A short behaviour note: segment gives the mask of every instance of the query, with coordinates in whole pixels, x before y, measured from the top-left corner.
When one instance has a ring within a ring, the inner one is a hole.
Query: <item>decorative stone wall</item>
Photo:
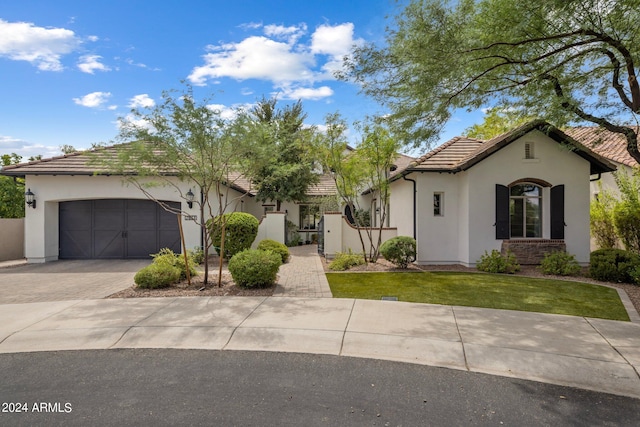
[[[501,248],[501,253],[504,255],[508,249],[515,255],[519,264],[524,265],[537,265],[541,263],[545,253],[556,251],[566,251],[566,245],[564,240],[532,239],[512,239],[510,240],[503,240]]]

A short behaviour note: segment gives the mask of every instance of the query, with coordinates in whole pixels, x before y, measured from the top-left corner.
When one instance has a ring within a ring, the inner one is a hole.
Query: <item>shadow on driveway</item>
[[[0,304],[9,304],[52,301],[93,299],[102,298],[133,285],[133,277],[138,270],[152,262],[149,258],[145,260],[63,260],[39,264],[28,264],[16,267],[0,269]]]

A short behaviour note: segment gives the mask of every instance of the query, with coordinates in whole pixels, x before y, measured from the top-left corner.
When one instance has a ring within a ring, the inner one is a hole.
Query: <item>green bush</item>
[[[575,256],[564,251],[553,251],[545,254],[541,263],[540,268],[543,273],[549,275],[574,276],[580,272],[581,268],[576,259]]]
[[[153,263],[167,265],[178,268],[180,275],[180,279],[186,279],[186,266],[184,256],[183,254],[175,254],[170,248],[162,248],[159,253],[150,255],[154,258]],[[187,261],[189,268],[190,276],[194,276],[198,273],[195,268],[196,265],[187,251]]]
[[[476,264],[477,269],[484,272],[495,273],[505,273],[512,274],[520,270],[520,266],[517,261],[515,256],[510,250],[503,256],[500,251],[494,249],[490,253],[484,252],[480,259]]]
[[[614,208],[617,202],[615,198],[610,191],[602,190],[602,186],[599,182],[599,190],[598,197],[593,200],[590,205],[590,224],[591,234],[599,248],[616,248],[618,239],[614,222]]]
[[[398,236],[385,241],[380,247],[380,252],[384,258],[401,268],[407,268],[409,263],[415,260],[416,254],[416,241],[412,237],[404,236]]]
[[[277,273],[281,264],[281,255],[270,251],[247,249],[236,254],[231,258],[228,264],[228,268],[236,285],[247,288],[262,287],[269,287],[275,284]]]
[[[593,279],[610,282],[635,283],[634,276],[636,276],[636,270],[640,269],[640,257],[632,252],[619,249],[599,249],[592,252],[590,258],[590,263],[589,274]]]
[[[134,281],[139,288],[152,289],[167,287],[174,283],[177,283],[180,279],[180,271],[178,268],[167,263],[155,263],[149,265],[138,271],[134,277]]]
[[[354,266],[366,264],[364,258],[361,254],[355,254],[350,250],[346,253],[338,252],[335,257],[329,265],[328,268],[333,271],[344,271]]]
[[[204,261],[204,252],[202,248],[197,246],[194,249],[187,252],[193,261],[195,265],[199,265],[203,263]]]
[[[260,241],[257,247],[258,250],[269,250],[280,255],[282,260],[283,264],[287,262],[289,258],[290,254],[289,250],[286,245],[283,244],[274,240],[268,239]]]
[[[225,258],[229,259],[239,252],[250,248],[257,235],[259,223],[256,217],[250,214],[241,212],[232,212],[216,217],[213,221],[209,220],[207,225],[212,238],[212,241],[217,253],[220,254],[222,230],[222,224],[225,223],[225,241],[224,254]]]

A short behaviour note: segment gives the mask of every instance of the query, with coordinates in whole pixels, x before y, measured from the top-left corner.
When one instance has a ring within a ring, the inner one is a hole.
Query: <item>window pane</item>
[[[526,237],[532,237],[536,238],[541,237],[541,206],[540,199],[536,198],[527,198],[526,201]]]
[[[524,199],[510,199],[510,219],[511,237],[524,237],[523,231],[524,231]]]
[[[540,187],[533,184],[519,184],[511,187],[510,192],[511,196],[539,197],[541,193],[540,192]]]

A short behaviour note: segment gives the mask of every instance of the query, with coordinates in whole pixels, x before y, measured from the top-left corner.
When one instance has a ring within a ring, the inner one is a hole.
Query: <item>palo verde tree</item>
[[[638,80],[638,65],[640,61],[640,0],[411,0],[387,31],[386,44],[381,47],[367,45],[356,48],[341,78],[357,81],[365,92],[389,107],[392,122],[415,145],[434,141],[454,110],[463,108],[471,110],[490,105],[523,109],[528,115],[546,120],[560,127],[577,122],[590,122],[626,137],[628,153],[640,163],[637,126],[640,112],[640,84]]]
[[[379,248],[382,242],[382,230],[386,221],[390,195],[389,173],[393,170],[400,144],[387,127],[375,120],[370,120],[359,126],[362,138],[355,151],[349,152],[345,135],[347,129],[346,122],[337,114],[331,114],[326,118],[326,130],[321,147],[324,168],[330,172],[336,184],[337,192],[343,203],[348,206],[352,212],[367,210],[376,218],[378,225],[374,226],[374,220],[364,224],[362,215],[353,215],[353,219],[358,230],[364,258],[369,262],[376,262],[379,256]],[[376,200],[376,206],[371,205],[372,200]],[[367,238],[369,251],[365,242],[365,237]],[[367,193],[370,197],[362,197]]]
[[[183,212],[175,210],[153,196],[152,187],[157,185],[170,186],[185,200],[189,200],[184,183],[197,195],[193,201],[199,208],[200,214],[196,220],[202,231],[205,263],[204,286],[208,284],[208,257],[211,240],[206,219],[215,217],[225,212],[230,205],[238,203],[241,196],[233,196],[232,186],[239,178],[244,166],[242,161],[246,156],[243,137],[244,127],[240,120],[225,120],[217,109],[211,108],[208,98],[197,102],[192,87],[187,85],[185,91],[163,91],[161,103],[149,110],[133,109],[130,117],[120,119],[119,140],[132,142],[119,146],[117,159],[109,159],[108,172],[125,176],[126,180],[138,188],[149,198],[157,202],[166,210],[180,217]],[[225,224],[213,224],[220,228]],[[219,272],[219,286],[221,277]]]
[[[305,200],[308,188],[317,182],[319,177],[314,171],[314,151],[313,147],[315,127],[305,127],[304,122],[306,117],[300,101],[279,110],[276,98],[267,99],[263,98],[246,114],[247,133],[246,138],[252,141],[252,151],[250,155],[252,166],[250,175],[256,190],[256,199],[260,201],[276,201],[276,210],[280,210],[282,202],[301,202]]]

